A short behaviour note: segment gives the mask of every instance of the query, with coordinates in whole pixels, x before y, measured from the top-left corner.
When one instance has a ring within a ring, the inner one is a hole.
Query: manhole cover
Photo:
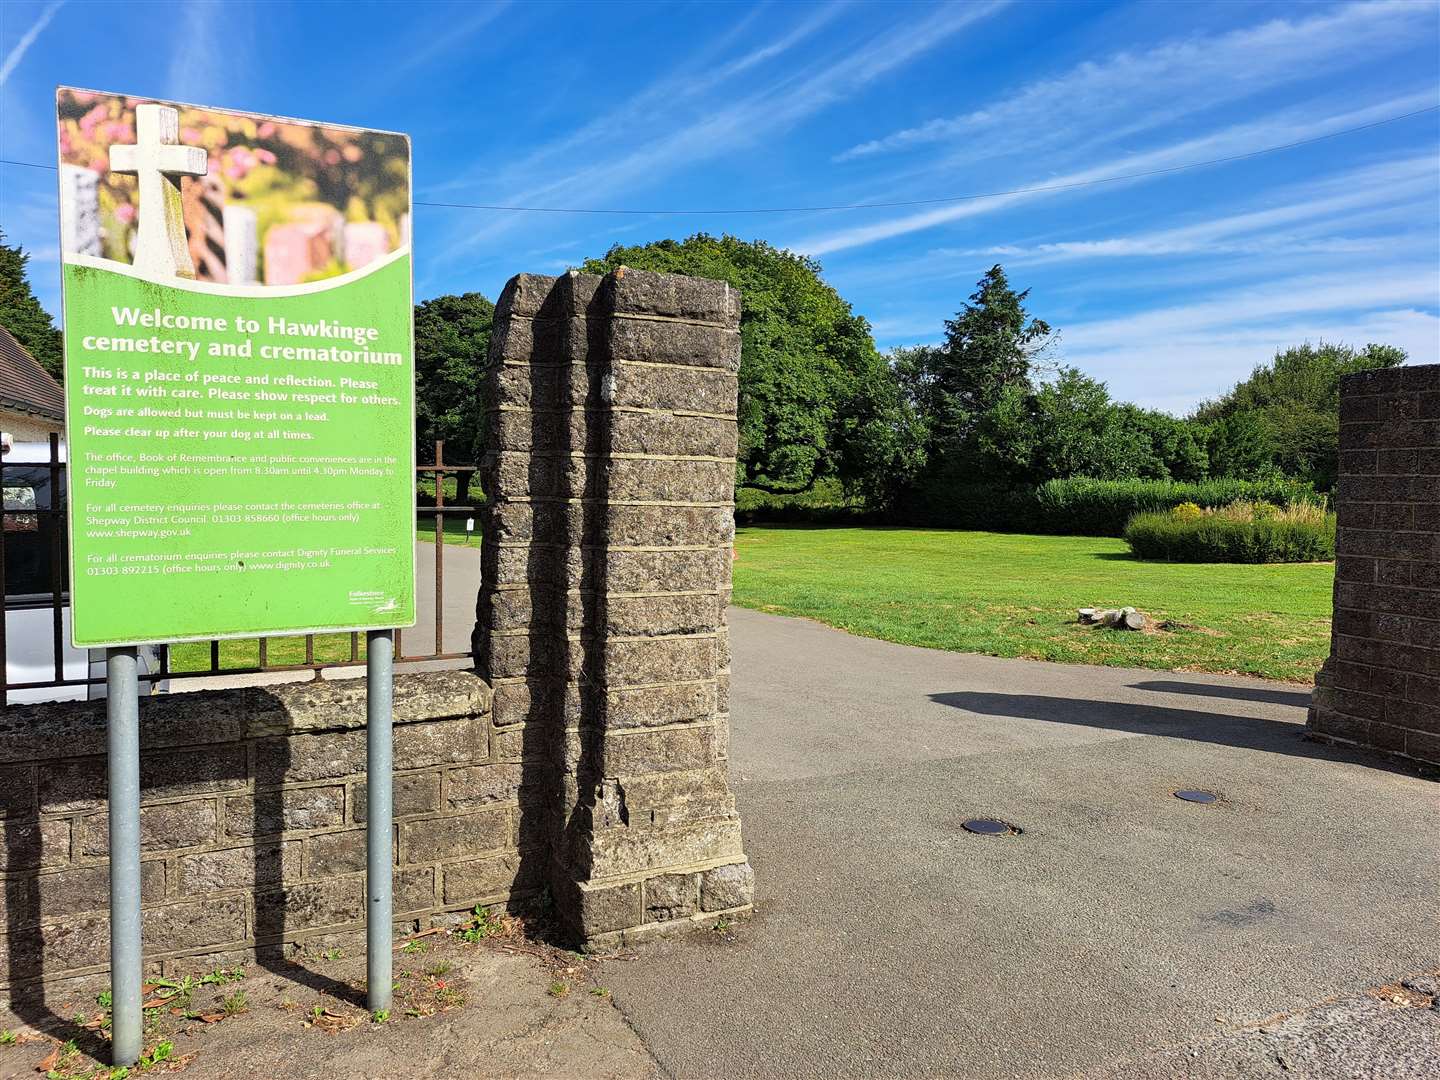
[[[1213,792],[1201,790],[1178,790],[1173,793],[1176,798],[1193,803],[1208,804],[1218,800],[1218,796]]]
[[[963,822],[962,828],[971,833],[983,835],[1017,834],[1020,830],[1004,822],[994,819],[972,819]]]

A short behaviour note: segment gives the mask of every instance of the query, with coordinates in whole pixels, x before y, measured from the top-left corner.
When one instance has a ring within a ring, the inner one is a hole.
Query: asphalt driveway
[[[643,962],[616,964],[607,975],[616,1000],[664,1070],[676,1077],[883,1076],[1038,1077],[1100,1071],[1164,1048],[1232,1034],[1249,1022],[1440,966],[1440,784],[1304,740],[1304,689],[1254,680],[1040,663],[936,652],[858,638],[811,623],[736,609],[731,611],[735,671],[731,771],[757,881],[757,915],[734,936],[718,933],[646,946]],[[960,824],[976,816],[998,818],[1022,830],[1006,837],[971,835]],[[1407,1027],[1440,1065],[1440,1013],[1433,1028]],[[1213,790],[1220,800],[1200,806],[1172,796],[1180,787]]]

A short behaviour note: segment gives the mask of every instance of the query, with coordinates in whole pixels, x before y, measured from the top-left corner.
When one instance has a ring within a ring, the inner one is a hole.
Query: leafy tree
[[[1260,414],[1252,409],[1221,417],[1207,426],[1207,446],[1212,476],[1255,479],[1274,471],[1274,453],[1266,426]]]
[[[1053,340],[1050,325],[1030,316],[1024,305],[1030,290],[1017,292],[1011,288],[1002,267],[996,264],[983,276],[966,305],[946,325],[945,341],[937,347],[908,350],[897,358],[896,371],[906,395],[927,422],[930,458],[963,448],[983,413],[999,405],[1008,391],[1029,389],[1033,365]]]
[[[891,356],[905,398],[915,409],[927,452],[923,476],[907,493],[905,504],[924,509],[1008,497],[1004,493],[1059,478],[1088,477],[1103,479],[1144,478],[1202,480],[1209,469],[1203,428],[1188,421],[1112,399],[1106,385],[1074,368],[1042,363],[1056,338],[1049,324],[1027,311],[1028,290],[1015,291],[998,264],[985,273],[965,307],[945,325],[945,339],[940,345],[897,350]]]
[[[34,294],[28,279],[27,267],[29,256],[22,248],[6,244],[4,234],[0,229],[0,325],[10,332],[52,376],[59,380],[63,373],[62,334]]]
[[[1051,479],[1085,476],[1100,479],[1201,479],[1206,472],[1206,456],[1192,426],[1169,415],[1113,401],[1105,384],[1071,367],[1061,367],[1054,376],[1035,385],[1015,383],[1005,388],[996,404],[978,418],[974,441],[980,474],[1003,479],[1008,485],[1039,484]]]
[[[1144,409],[1128,402],[1117,406],[1121,416],[1122,438],[1136,451],[1135,469],[1129,475],[1144,479],[1168,479],[1191,482],[1201,481],[1209,477],[1210,467],[1203,426],[1159,411]]]
[[[1212,445],[1218,449],[1217,475],[1249,475],[1256,469],[1257,454],[1266,458],[1258,467],[1269,466],[1287,475],[1312,480],[1321,488],[1332,486],[1338,470],[1339,380],[1344,374],[1401,365],[1407,357],[1404,350],[1389,345],[1367,344],[1363,350],[1323,342],[1293,347],[1277,353],[1270,364],[1257,366],[1251,374],[1219,399],[1201,404],[1194,419],[1209,426]],[[1250,416],[1253,422],[1236,420],[1240,416]],[[1231,474],[1219,469],[1240,469]]]
[[[459,295],[446,295],[427,300],[416,306],[414,324],[416,364],[416,425],[419,461],[433,464],[435,440],[445,439],[447,459],[466,464],[477,462],[481,447],[484,408],[481,398],[482,377],[495,313],[494,304],[478,292]],[[457,503],[467,504],[471,472],[458,474]]]
[[[912,414],[899,394],[884,358],[876,350],[868,323],[820,277],[820,265],[812,259],[756,241],[700,233],[679,242],[670,239],[635,247],[613,246],[603,258],[587,260],[584,271],[604,274],[622,265],[641,270],[692,275],[726,281],[742,294],[738,482],[775,493],[809,490],[819,480],[837,476],[848,489],[878,503],[918,465],[919,447]]]

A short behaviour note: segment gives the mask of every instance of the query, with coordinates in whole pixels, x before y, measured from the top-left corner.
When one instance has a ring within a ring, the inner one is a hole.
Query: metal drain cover
[[[1218,795],[1210,791],[1184,789],[1173,792],[1176,798],[1189,802],[1204,804],[1212,803],[1218,801]]]
[[[1018,829],[1004,822],[994,819],[972,819],[963,822],[962,828],[971,833],[983,835],[1002,835],[1019,833]]]

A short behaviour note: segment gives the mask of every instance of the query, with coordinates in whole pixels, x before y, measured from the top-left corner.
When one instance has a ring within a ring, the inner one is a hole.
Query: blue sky
[[[418,200],[575,208],[728,209],[891,202],[1064,184],[1229,157],[1356,127],[1440,104],[1440,6],[1433,2],[1316,3],[592,4],[50,3],[0,2],[0,157],[48,164],[54,162],[53,87],[62,84],[410,132]],[[1060,335],[1060,358],[1108,382],[1117,396],[1179,412],[1222,390],[1285,344],[1317,339],[1401,344],[1416,362],[1440,361],[1440,113],[1430,113],[1244,161],[1095,186],[921,206],[756,215],[541,214],[416,207],[416,298],[475,289],[492,296],[518,270],[556,273],[610,247],[705,231],[760,238],[819,258],[829,281],[871,321],[880,347],[935,340],[986,268],[998,260]],[[54,173],[0,165],[0,226],[30,251],[37,292],[59,311]]]

